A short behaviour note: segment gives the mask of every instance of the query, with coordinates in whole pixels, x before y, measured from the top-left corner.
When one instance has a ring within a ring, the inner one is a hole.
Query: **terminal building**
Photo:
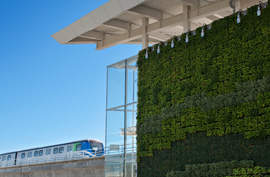
[[[110,0],[110,1],[79,19],[51,36],[61,44],[92,44],[96,45],[96,50],[100,50],[120,44],[139,44],[144,49],[151,45],[166,41],[174,37],[193,30],[204,25],[209,25],[214,21],[245,9],[260,2],[259,0]],[[135,177],[137,172],[136,153],[136,131],[137,97],[137,82],[138,72],[136,64],[138,56],[134,54],[135,56],[121,61],[117,63],[107,66],[107,91],[106,122],[106,145],[105,168],[105,177]]]

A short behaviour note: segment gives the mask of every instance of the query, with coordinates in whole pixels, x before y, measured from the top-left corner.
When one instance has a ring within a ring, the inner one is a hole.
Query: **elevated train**
[[[15,152],[0,154],[0,168],[8,167],[25,165],[30,164],[36,164],[52,162],[73,160],[87,158],[92,158],[97,157],[104,156],[104,147],[101,141],[95,140],[89,139],[91,140],[86,140],[76,141],[68,143],[49,146],[30,149]]]

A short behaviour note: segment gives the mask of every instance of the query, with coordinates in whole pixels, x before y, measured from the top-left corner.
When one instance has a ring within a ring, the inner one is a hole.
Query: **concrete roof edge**
[[[91,30],[116,17],[126,11],[133,8],[146,1],[148,0],[111,0],[87,14],[66,27],[59,31],[51,35],[53,38],[61,44],[66,44],[77,37],[78,37],[82,34],[86,33],[86,32]]]

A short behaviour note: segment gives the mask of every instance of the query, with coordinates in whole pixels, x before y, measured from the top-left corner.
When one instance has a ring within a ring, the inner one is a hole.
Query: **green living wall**
[[[138,177],[180,176],[186,173],[188,165],[195,165],[198,173],[203,167],[221,169],[220,164],[225,163],[241,162],[247,160],[251,160],[254,166],[226,166],[229,171],[226,175],[242,176],[238,172],[242,170],[243,175],[249,175],[258,168],[263,168],[267,170],[270,166],[270,7],[268,6],[262,10],[261,16],[257,16],[257,6],[248,9],[247,15],[241,15],[241,22],[237,24],[237,14],[213,22],[211,29],[204,27],[205,36],[201,37],[202,28],[198,28],[195,35],[189,32],[189,42],[185,42],[186,34],[182,35],[180,40],[176,37],[172,39],[175,47],[171,48],[171,42],[160,44],[160,53],[157,52],[158,45],[147,49],[148,58],[145,50],[141,51],[137,62],[139,73],[138,84],[139,88],[138,97],[137,131],[138,153]],[[225,176],[222,173],[218,174],[218,170],[214,172],[217,176]],[[245,168],[249,168],[249,173],[244,174]],[[188,176],[199,176],[193,174]]]

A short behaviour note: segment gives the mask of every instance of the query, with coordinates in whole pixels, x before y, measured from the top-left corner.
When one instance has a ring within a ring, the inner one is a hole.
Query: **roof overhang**
[[[177,35],[180,35],[187,30],[193,30],[204,24],[209,24],[216,20],[232,14],[233,10],[229,3],[232,1],[237,11],[240,9],[244,9],[259,2],[261,0],[111,0],[103,5],[51,36],[61,44],[96,44],[96,49],[99,50],[104,49],[119,44],[142,44],[143,33],[149,36],[149,44],[154,44],[161,41],[165,41]],[[143,24],[143,19],[148,18],[147,25]]]

